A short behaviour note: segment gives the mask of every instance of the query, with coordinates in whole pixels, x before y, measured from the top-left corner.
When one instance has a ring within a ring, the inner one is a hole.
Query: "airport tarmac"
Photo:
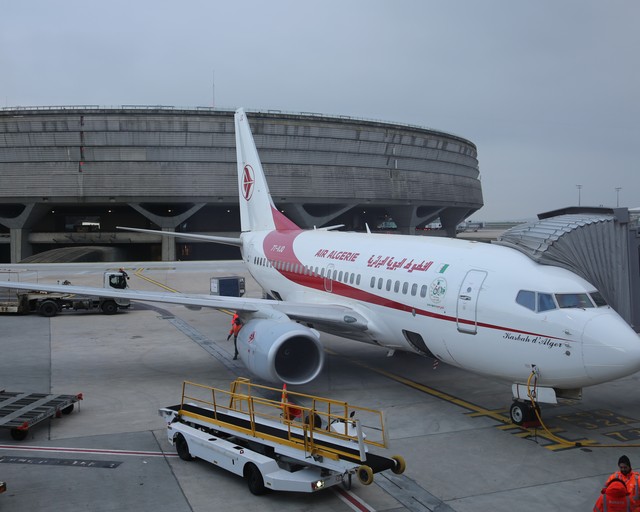
[[[72,414],[46,421],[32,429],[25,441],[14,441],[7,430],[0,430],[0,480],[7,482],[8,491],[0,496],[0,511],[116,511],[194,511],[258,509],[265,511],[484,511],[592,510],[606,476],[615,470],[618,457],[624,453],[640,468],[640,374],[585,390],[582,402],[543,407],[544,419],[556,438],[540,430],[526,430],[509,424],[510,383],[476,375],[414,355],[397,353],[389,358],[385,350],[323,334],[327,355],[325,369],[317,380],[294,390],[337,399],[384,411],[390,443],[389,453],[403,455],[408,467],[403,475],[379,473],[369,487],[355,481],[350,491],[340,487],[313,494],[272,493],[254,497],[241,478],[202,461],[186,462],[178,458],[167,440],[165,427],[157,409],[180,402],[182,381],[186,380],[226,389],[236,376],[250,376],[240,361],[233,361],[233,344],[226,341],[231,317],[215,310],[192,311],[180,306],[136,302],[129,311],[112,316],[86,312],[66,313],[50,319],[37,316],[0,315],[0,390],[70,394],[83,393],[84,399]],[[112,264],[110,268],[127,267],[131,288],[208,293],[211,276],[245,275],[248,295],[261,296],[241,262],[200,262],[196,263]],[[101,286],[104,264],[30,265],[24,276],[47,283],[68,279],[74,284]]]

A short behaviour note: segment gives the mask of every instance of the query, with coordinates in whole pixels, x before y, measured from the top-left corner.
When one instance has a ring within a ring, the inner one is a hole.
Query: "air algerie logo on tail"
[[[254,172],[251,166],[247,164],[244,168],[243,177],[243,196],[248,202],[252,195],[255,182],[254,176]]]

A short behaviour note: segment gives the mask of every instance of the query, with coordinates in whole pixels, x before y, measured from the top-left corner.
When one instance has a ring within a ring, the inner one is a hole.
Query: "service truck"
[[[63,311],[97,310],[107,314],[115,314],[120,309],[130,307],[130,300],[124,299],[95,296],[82,296],[74,294],[34,291],[3,289],[0,292],[0,313],[37,313],[46,317],[52,317]],[[108,271],[103,273],[103,288],[123,289],[127,288],[128,274],[121,268],[117,271]],[[0,272],[0,279],[7,281],[19,281],[20,274],[16,272]],[[72,284],[66,280],[61,284]]]
[[[202,459],[246,479],[250,491],[257,496],[269,490],[279,491],[314,492],[340,484],[350,488],[353,474],[364,485],[372,484],[374,473],[386,470],[399,474],[405,471],[405,461],[399,454],[389,457],[369,452],[369,448],[387,448],[387,443],[382,412],[349,404],[345,402],[255,384],[244,378],[237,378],[229,391],[184,381],[181,404],[159,409],[159,413],[166,423],[168,439],[182,460]]]

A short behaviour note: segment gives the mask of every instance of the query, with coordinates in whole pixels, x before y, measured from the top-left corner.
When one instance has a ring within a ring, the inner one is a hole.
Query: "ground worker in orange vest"
[[[593,512],[632,512],[630,497],[625,482],[617,478],[612,478],[602,490],[601,495],[597,501],[593,509]]]
[[[227,337],[227,342],[233,334],[234,338],[234,355],[233,359],[236,360],[238,356],[237,343],[237,337],[239,332],[242,327],[242,323],[239,317],[234,319],[234,321]]]
[[[607,480],[605,486],[615,479],[620,480],[625,483],[631,502],[631,508],[632,512],[640,512],[640,487],[639,483],[640,473],[632,470],[630,460],[626,455],[622,455],[618,461],[618,466],[619,470],[612,474]]]

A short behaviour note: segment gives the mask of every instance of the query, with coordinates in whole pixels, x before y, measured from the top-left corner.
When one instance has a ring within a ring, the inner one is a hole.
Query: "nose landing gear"
[[[515,399],[510,408],[510,418],[513,423],[519,426],[531,427],[540,426],[540,422],[537,417],[540,415],[540,410],[538,406],[535,406],[530,402]]]

